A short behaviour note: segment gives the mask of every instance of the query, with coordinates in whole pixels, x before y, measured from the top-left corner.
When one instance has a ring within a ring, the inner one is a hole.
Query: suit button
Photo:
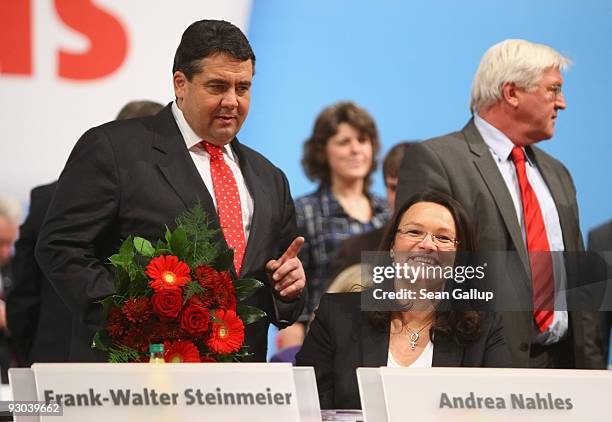
[[[529,348],[529,347],[528,343],[524,342],[521,342],[519,346],[519,350],[523,352],[527,351]]]

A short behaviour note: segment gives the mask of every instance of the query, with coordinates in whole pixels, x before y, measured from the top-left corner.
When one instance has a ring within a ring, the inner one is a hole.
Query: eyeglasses
[[[555,101],[558,99],[563,96],[562,87],[561,85],[552,85],[554,86],[547,87],[546,90],[548,94],[549,97],[551,97],[551,100]]]
[[[446,235],[440,235],[416,229],[404,228],[399,228],[396,232],[399,236],[405,239],[418,243],[424,240],[428,236],[426,235],[431,235],[433,243],[439,248],[444,249],[449,249],[454,247],[460,243],[457,239],[451,237]]]

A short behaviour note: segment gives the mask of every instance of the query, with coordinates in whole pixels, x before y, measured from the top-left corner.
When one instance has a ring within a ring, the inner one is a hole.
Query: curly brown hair
[[[376,158],[380,148],[380,142],[375,122],[371,115],[365,110],[353,102],[343,101],[327,107],[318,115],[314,125],[312,135],[305,141],[301,163],[308,178],[312,181],[318,181],[322,186],[329,187],[331,183],[331,172],[326,153],[326,146],[329,139],[336,134],[341,123],[347,123],[359,132],[360,136],[367,137],[372,145],[372,165],[365,179],[364,188],[367,192],[371,183],[371,177],[377,166]]]
[[[403,215],[412,205],[422,202],[432,202],[445,207],[451,214],[455,223],[458,243],[457,254],[455,265],[462,262],[469,254],[477,251],[477,242],[473,226],[465,210],[461,204],[445,193],[431,190],[427,190],[411,197],[399,207],[388,224],[379,248],[380,251],[389,251],[392,247],[399,224]],[[430,332],[435,333],[435,344],[450,343],[464,344],[474,341],[482,335],[482,313],[464,307],[452,299],[450,303],[442,303],[435,313],[435,319]],[[377,329],[383,330],[390,323],[391,311],[370,311],[368,315],[368,322]]]

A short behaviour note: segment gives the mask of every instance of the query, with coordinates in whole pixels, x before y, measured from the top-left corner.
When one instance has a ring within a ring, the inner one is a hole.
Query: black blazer
[[[117,251],[121,241],[131,235],[138,235],[153,241],[163,236],[166,224],[172,227],[176,217],[199,201],[216,227],[220,227],[212,199],[191,158],[168,105],[156,116],[107,123],[86,132],[75,146],[62,173],[36,248],[36,256],[43,271],[75,315],[70,358],[77,361],[104,360],[104,355],[94,355],[90,348],[94,332],[101,327],[101,308],[97,301],[114,293],[113,278],[106,260]],[[263,156],[234,139],[231,145],[238,158],[245,181],[254,201],[254,212],[243,265],[243,277],[254,277],[266,283],[265,264],[269,259],[278,258],[296,236],[295,210],[285,175]],[[270,321],[282,325],[295,320],[300,313],[304,298],[285,303],[267,285],[246,301],[268,313],[268,317],[246,327],[245,339],[256,360],[265,360],[267,345],[267,330]]]
[[[321,408],[361,408],[356,372],[357,367],[377,367],[386,366],[389,346],[389,330],[379,331],[372,327],[367,319],[367,314],[361,311],[360,293],[334,293],[323,296],[302,348],[296,357],[298,366],[314,366]],[[502,334],[501,320],[499,316],[483,319],[483,335],[477,340],[465,346],[443,343],[434,343],[433,367],[511,367],[511,359]]]
[[[13,283],[7,295],[7,316],[9,329],[24,363],[45,362],[68,362],[72,322],[72,315],[51,284],[44,276],[34,256],[35,245],[48,208],[56,188],[57,182],[33,188],[31,195],[29,215],[20,229],[19,238],[15,245],[15,254],[12,261]]]

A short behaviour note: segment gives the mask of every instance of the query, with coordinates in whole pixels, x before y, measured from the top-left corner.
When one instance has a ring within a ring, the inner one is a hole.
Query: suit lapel
[[[539,149],[528,147],[530,151],[537,167],[545,182],[550,192],[558,214],[563,237],[564,244],[566,250],[571,250],[571,245],[574,245],[575,239],[568,239],[567,229],[573,226],[575,219],[571,214],[571,208],[563,205],[565,197],[565,189],[558,178],[554,169],[552,168]]]
[[[518,222],[513,201],[502,175],[501,175],[498,167],[489,151],[487,146],[472,120],[471,120],[462,131],[468,143],[470,150],[474,156],[473,161],[476,167],[488,188],[498,208],[515,249],[519,254],[525,268],[530,268],[526,249],[522,237],[521,229]]]
[[[156,122],[158,125],[152,145],[154,152],[158,155],[157,166],[169,184],[181,199],[187,209],[192,207],[199,201],[215,226],[220,226],[212,198],[195,166],[174,119],[169,105],[159,114]]]
[[[361,322],[359,329],[360,333],[359,337],[361,342],[362,360],[362,367],[378,367],[387,365],[389,345],[389,327],[388,323],[383,331],[375,329],[371,326],[367,319],[367,314],[360,312],[359,315]]]
[[[245,152],[245,148],[240,143],[237,139],[233,139],[232,146],[234,152],[238,158],[241,171],[249,192],[253,200],[253,216],[251,221],[249,237],[247,241],[243,265],[242,273],[246,274],[249,270],[253,269],[254,263],[254,250],[257,246],[256,241],[261,231],[266,229],[265,212],[265,205],[271,202],[261,183],[258,183],[259,173]]]

